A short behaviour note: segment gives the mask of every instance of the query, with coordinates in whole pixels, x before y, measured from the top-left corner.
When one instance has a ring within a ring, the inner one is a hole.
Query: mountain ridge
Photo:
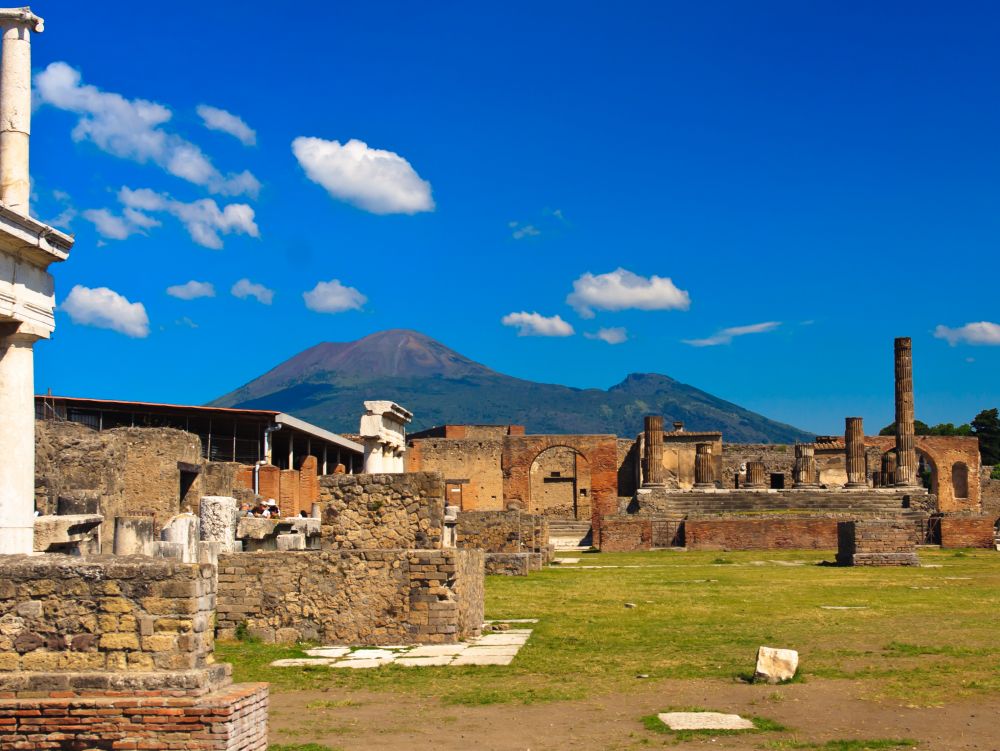
[[[355,432],[364,399],[393,399],[415,413],[412,431],[447,423],[524,424],[530,433],[608,433],[632,437],[641,430],[643,415],[659,412],[667,422],[680,419],[690,430],[721,430],[728,442],[786,443],[813,439],[810,433],[767,418],[660,373],[632,373],[608,389],[572,387],[524,380],[495,371],[419,332],[406,329],[393,329],[374,333],[352,342],[321,342],[289,358],[248,383],[214,400],[210,405],[281,410],[337,432]]]

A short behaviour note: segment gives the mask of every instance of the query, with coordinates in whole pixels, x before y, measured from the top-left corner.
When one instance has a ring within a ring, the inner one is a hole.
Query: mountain
[[[687,430],[722,430],[725,441],[784,443],[812,440],[812,435],[791,426],[774,421],[663,375],[634,373],[608,390],[575,388],[523,380],[499,373],[467,358],[423,334],[407,330],[387,330],[349,343],[322,343],[309,348],[234,391],[213,401],[211,406],[281,410],[336,432],[356,433],[364,400],[391,399],[415,413],[410,432],[442,424],[524,424],[529,433],[608,433],[632,437],[641,431],[644,414],[662,413],[666,425],[675,420],[684,421]]]

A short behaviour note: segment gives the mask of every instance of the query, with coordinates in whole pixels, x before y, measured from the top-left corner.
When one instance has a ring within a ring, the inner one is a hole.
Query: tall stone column
[[[31,105],[31,30],[42,32],[42,20],[26,9],[0,9],[0,29],[2,33],[2,48],[0,52],[0,200],[6,207],[26,216],[29,212],[29,148]]]
[[[749,489],[764,489],[768,487],[766,479],[766,469],[764,461],[751,461],[747,463],[747,474],[745,487]]]
[[[882,487],[889,487],[895,484],[896,472],[897,467],[896,460],[896,453],[893,451],[888,451],[882,456],[881,463]]]
[[[658,415],[647,415],[644,419],[645,462],[646,470],[643,486],[661,486],[665,485],[663,463],[663,417]]]
[[[847,417],[845,421],[845,441],[847,481],[845,488],[862,488],[867,487],[867,472],[863,425],[863,417]]]
[[[914,402],[912,372],[912,343],[909,337],[895,338],[895,406],[896,428],[896,486],[911,487],[917,485],[917,463],[914,432]]]
[[[793,480],[795,488],[813,488],[818,487],[817,476],[817,467],[815,457],[815,448],[810,445],[796,444],[795,449],[795,459],[793,467]]]
[[[33,347],[38,336],[14,332],[0,338],[0,458],[0,554],[28,554],[33,552],[35,469],[34,465],[35,423],[33,368]]]
[[[695,469],[695,480],[694,487],[699,488],[715,488],[714,475],[714,469],[712,447],[711,443],[704,442],[696,444]]]

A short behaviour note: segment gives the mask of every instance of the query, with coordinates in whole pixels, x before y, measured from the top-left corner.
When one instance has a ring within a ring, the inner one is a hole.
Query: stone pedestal
[[[198,543],[200,539],[200,523],[198,517],[188,513],[183,513],[172,518],[164,527],[161,532],[161,542],[177,544],[182,546],[181,559],[186,563],[195,563],[198,559]]]
[[[643,486],[647,487],[664,486],[663,451],[663,417],[658,415],[647,415],[644,419],[644,439],[645,455],[644,459],[645,471]]]
[[[235,548],[236,532],[239,516],[239,507],[235,498],[223,496],[202,496],[199,506],[200,538],[203,541],[220,543],[221,552],[233,552]]]
[[[795,459],[793,467],[793,483],[795,488],[815,488],[819,486],[817,479],[817,469],[815,457],[815,448],[810,445],[796,444],[795,449]]]
[[[748,489],[765,489],[768,487],[765,463],[761,461],[752,461],[747,463],[746,482],[744,487]]]
[[[845,431],[846,468],[848,479],[845,488],[867,488],[867,470],[864,437],[863,422],[862,417],[846,417]]]
[[[715,484],[713,458],[711,443],[696,443],[695,470],[695,488],[714,488]]]
[[[896,486],[911,487],[917,485],[917,461],[915,447],[914,422],[914,402],[912,372],[912,343],[909,337],[895,338],[894,352],[895,356],[895,405],[896,427]]]
[[[153,517],[149,516],[139,517],[115,517],[114,524],[113,552],[116,556],[131,555],[150,555],[155,538]]]

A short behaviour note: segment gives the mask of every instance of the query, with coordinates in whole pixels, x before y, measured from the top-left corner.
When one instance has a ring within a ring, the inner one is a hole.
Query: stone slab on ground
[[[401,657],[395,660],[394,664],[405,666],[419,667],[424,666],[445,666],[451,664],[454,658],[452,654],[433,657]]]
[[[409,651],[405,655],[406,658],[419,658],[440,657],[445,656],[452,657],[462,652],[467,648],[467,644],[449,644],[447,645],[427,645],[419,646]]]
[[[337,658],[342,657],[350,652],[350,647],[324,647],[322,648],[305,649],[305,653],[311,657],[324,658]]]
[[[456,666],[478,666],[501,665],[508,665],[513,661],[513,656],[493,655],[471,655],[466,653],[458,657],[450,664]]]
[[[580,558],[574,557],[567,557],[563,558],[557,558],[552,561],[552,564],[557,565],[572,564],[576,564],[580,562]]]
[[[314,657],[312,658],[298,658],[282,659],[276,660],[271,663],[271,667],[297,667],[320,666],[327,666],[333,663],[335,659],[329,658],[324,658]]]
[[[389,659],[348,659],[346,660],[341,660],[331,665],[332,667],[341,668],[364,669],[376,668],[388,664],[393,661]]]
[[[658,714],[658,718],[671,730],[744,730],[755,729],[753,722],[738,715],[713,712],[670,712]]]

